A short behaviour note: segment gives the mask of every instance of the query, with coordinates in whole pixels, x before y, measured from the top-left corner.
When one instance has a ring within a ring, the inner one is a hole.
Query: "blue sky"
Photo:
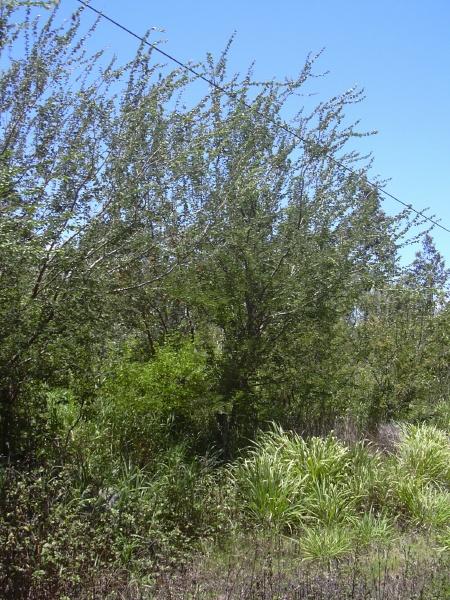
[[[309,90],[316,93],[318,101],[345,90],[357,84],[365,89],[366,100],[349,111],[349,118],[361,120],[361,128],[367,130],[378,129],[378,136],[362,139],[359,146],[362,152],[374,151],[374,173],[391,180],[386,187],[389,191],[419,209],[429,207],[450,229],[450,2],[446,0],[286,0],[258,0],[217,2],[202,0],[159,2],[140,0],[92,0],[93,5],[138,33],[144,33],[147,28],[157,27],[165,30],[156,37],[165,40],[164,49],[184,61],[203,59],[206,52],[220,53],[233,31],[237,33],[230,60],[231,70],[243,71],[255,60],[255,75],[259,78],[294,76],[300,69],[308,52],[326,48],[318,64],[319,70],[330,71],[327,77],[315,81]],[[102,23],[97,31],[96,44],[106,45],[121,58],[128,59],[138,42],[109,23]],[[450,266],[450,234],[436,228],[433,234],[438,248]],[[64,12],[78,6],[76,0],[63,0]],[[390,213],[400,207],[389,199],[384,205]]]

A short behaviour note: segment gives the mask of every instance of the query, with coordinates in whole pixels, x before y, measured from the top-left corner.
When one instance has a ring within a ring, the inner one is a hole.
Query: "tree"
[[[82,400],[95,386],[95,367],[111,339],[117,339],[117,315],[125,302],[118,298],[137,286],[142,286],[142,272],[152,281],[157,281],[176,264],[177,258],[166,245],[166,233],[177,218],[177,208],[163,196],[159,196],[168,165],[178,157],[167,155],[166,140],[175,117],[165,117],[163,107],[188,79],[176,72],[154,81],[156,66],[150,67],[150,55],[141,47],[134,60],[123,68],[101,63],[101,55],[87,56],[85,47],[86,39],[95,31],[95,23],[80,40],[81,10],[77,11],[69,24],[56,25],[57,7],[43,24],[28,11],[24,22],[13,25],[14,7],[4,7],[2,16],[6,33],[2,49],[6,55],[18,48],[20,39],[25,40],[25,51],[10,61],[0,80],[0,109],[3,115],[0,143],[2,175],[2,226],[5,230],[1,250],[7,269],[2,270],[1,328],[2,344],[0,367],[2,402],[2,453],[10,453],[21,446],[21,432],[32,438],[34,413],[25,401],[29,390],[34,399],[39,398],[37,413],[45,409],[45,400],[39,397],[39,387],[67,383],[77,386]],[[116,103],[113,85],[128,76],[120,103]],[[74,81],[72,68],[83,64],[85,77]]]
[[[444,404],[448,402],[448,369],[442,367],[448,357],[446,345],[443,341],[448,335],[447,311],[448,307],[447,292],[448,273],[442,258],[435,248],[430,237],[427,233],[423,238],[423,250],[418,252],[412,264],[382,286],[372,289],[362,300],[364,319],[360,321],[354,329],[353,338],[355,351],[356,377],[361,383],[361,391],[365,398],[363,404],[369,424],[374,427],[381,421],[396,419],[420,419],[436,417],[441,409],[445,411]]]
[[[352,125],[343,126],[345,106],[362,99],[356,89],[319,104],[309,115],[301,108],[288,127],[279,127],[286,106],[313,78],[315,57],[310,57],[293,81],[255,83],[250,74],[227,77],[228,46],[216,62],[209,56],[199,69],[216,82],[196,104],[186,94],[194,77],[180,69],[172,71],[154,62],[154,52],[142,44],[131,62],[121,67],[101,52],[90,57],[86,45],[98,22],[82,33],[80,8],[69,23],[59,25],[57,7],[42,22],[28,9],[22,23],[14,25],[15,7],[2,6],[2,52],[7,66],[0,78],[0,107],[3,117],[0,133],[2,226],[5,235],[0,250],[6,266],[1,272],[0,327],[3,339],[0,361],[2,404],[2,453],[20,452],[39,429],[32,424],[38,418],[45,422],[47,388],[66,385],[73,389],[81,411],[98,395],[112,359],[123,360],[123,347],[134,347],[132,360],[151,361],[166,339],[189,339],[207,352],[217,386],[211,397],[217,409],[217,442],[226,457],[266,419],[277,417],[302,427],[306,417],[324,423],[346,408],[343,392],[352,376],[346,362],[351,355],[351,317],[363,306],[369,290],[396,276],[399,241],[409,225],[404,213],[394,218],[384,215],[376,189],[367,182],[366,167],[355,152],[345,150],[349,140],[360,135]],[[358,168],[358,175],[336,166],[336,157],[342,165]],[[73,68],[82,64],[83,76],[75,77]]]

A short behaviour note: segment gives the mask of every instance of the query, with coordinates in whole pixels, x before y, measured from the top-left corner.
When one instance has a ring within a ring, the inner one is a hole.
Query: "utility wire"
[[[231,98],[236,98],[236,94],[227,90],[212,80],[180,60],[160,48],[156,45],[149,42],[146,39],[94,7],[84,0],[76,0],[82,5],[130,35],[140,41],[179,66],[210,85],[224,94]],[[448,233],[450,233],[450,229],[440,223],[412,206],[369,180],[365,179],[365,183],[374,189],[400,204],[412,212]],[[259,116],[270,122],[277,127],[302,142],[305,147],[309,142],[299,134],[288,127],[285,123],[277,121],[258,111]],[[362,178],[355,170],[338,160],[332,156],[328,156],[329,160],[339,167],[360,179]],[[250,103],[244,101],[243,103],[248,109],[254,110]],[[321,149],[326,151],[326,147]],[[320,144],[316,145],[320,148]]]

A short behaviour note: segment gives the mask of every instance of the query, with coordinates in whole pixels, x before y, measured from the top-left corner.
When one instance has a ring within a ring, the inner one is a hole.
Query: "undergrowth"
[[[1,471],[0,574],[3,598],[105,598],[193,597],[207,598],[208,585],[197,592],[191,577],[206,578],[208,573],[215,573],[210,597],[271,598],[268,590],[290,590],[291,598],[322,598],[310,590],[328,589],[331,599],[345,593],[342,597],[363,598],[361,589],[374,590],[374,564],[383,564],[383,581],[390,590],[401,573],[403,596],[375,596],[406,598],[424,590],[422,598],[441,598],[432,594],[432,580],[446,586],[443,576],[449,555],[450,496],[449,483],[450,450],[447,434],[428,425],[401,425],[398,444],[387,453],[368,441],[346,444],[334,436],[305,438],[276,427],[262,434],[242,458],[227,466],[211,458],[192,458],[183,446],[171,448],[146,467],[135,465],[129,458],[113,461],[100,452],[77,464],[55,465],[25,470],[6,466]],[[245,548],[246,562],[254,552],[256,563],[238,571],[239,547]],[[417,555],[413,560],[402,556],[409,544]],[[257,596],[252,580],[266,590]],[[234,580],[233,586],[223,578],[226,571]],[[181,595],[167,596],[172,585]],[[307,595],[295,596],[296,585]],[[267,571],[269,556],[272,566],[270,578]],[[277,563],[277,577],[273,575],[273,564]],[[361,557],[372,556],[366,563]]]

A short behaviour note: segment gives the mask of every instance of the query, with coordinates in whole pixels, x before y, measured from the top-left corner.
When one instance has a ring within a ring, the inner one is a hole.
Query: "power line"
[[[234,93],[229,91],[204,75],[177,58],[161,49],[156,45],[149,42],[146,39],[94,7],[84,0],[76,0],[82,5],[122,30],[151,48],[168,59],[229,97],[233,98],[237,97]],[[412,212],[448,233],[450,233],[450,229],[425,214],[399,198],[370,181],[365,178],[365,183],[374,189],[400,204]],[[307,145],[308,141],[290,128],[284,122],[279,122],[258,111],[259,115],[280,129],[302,142],[303,145]],[[344,170],[361,179],[361,176],[353,169],[343,163],[332,156],[327,157],[333,163]],[[250,103],[243,101],[243,103],[248,109],[254,110]],[[320,148],[320,144],[316,145]]]

